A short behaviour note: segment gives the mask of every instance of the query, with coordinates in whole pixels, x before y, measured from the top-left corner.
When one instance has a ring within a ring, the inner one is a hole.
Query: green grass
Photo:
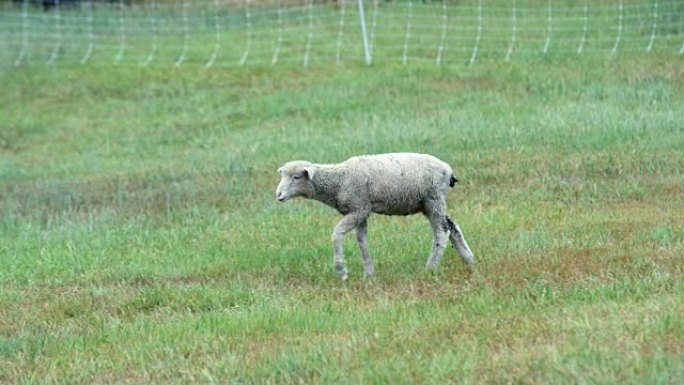
[[[684,181],[684,61],[670,54],[636,54],[608,58],[603,53],[569,60],[552,55],[507,63],[484,60],[471,67],[380,64],[372,67],[312,65],[306,72],[299,65],[207,69],[192,65],[175,68],[100,64],[20,67],[0,71],[0,375],[1,383],[432,383],[677,384],[684,378]],[[353,235],[344,244],[351,277],[342,283],[333,272],[330,233],[339,216],[332,210],[312,201],[275,202],[278,166],[292,158],[334,163],[356,154],[392,151],[429,152],[450,163],[462,181],[449,196],[450,213],[460,223],[479,263],[471,276],[450,248],[436,274],[423,270],[430,246],[430,229],[424,217],[371,217],[370,246],[376,262],[376,277],[365,281]]]

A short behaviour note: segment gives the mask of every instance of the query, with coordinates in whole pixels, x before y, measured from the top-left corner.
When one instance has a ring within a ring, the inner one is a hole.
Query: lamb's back
[[[421,211],[426,199],[442,194],[446,194],[452,173],[450,166],[438,159],[430,155],[410,153],[393,153],[387,154],[361,156],[352,158],[343,163],[349,172],[350,184],[355,189],[368,195],[373,211],[378,213],[406,215]]]

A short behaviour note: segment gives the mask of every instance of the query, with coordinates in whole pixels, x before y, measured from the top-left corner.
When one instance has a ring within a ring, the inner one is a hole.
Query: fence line
[[[604,51],[607,56],[640,51],[644,54],[667,53],[681,57],[684,53],[684,3],[679,0],[610,1],[593,4],[585,0],[578,6],[547,0],[544,8],[531,0],[493,1],[476,0],[424,2],[415,0],[393,1],[368,0],[352,8],[345,0],[324,4],[314,0],[307,0],[300,4],[292,4],[287,0],[273,0],[270,4],[249,0],[178,0],[171,2],[157,0],[145,0],[131,5],[126,1],[82,0],[78,3],[55,0],[54,6],[44,10],[34,6],[32,0],[0,3],[0,65],[21,66],[30,63],[55,64],[100,62],[181,65],[200,62],[207,68],[222,65],[297,63],[306,68],[314,62],[334,62],[338,66],[347,61],[400,61],[403,66],[413,61],[430,62],[437,66],[453,63],[475,64],[478,60],[501,58],[505,61],[533,56],[563,54],[585,55]],[[351,27],[353,19],[361,21],[361,31]],[[368,24],[361,17],[363,12],[369,15]]]
[[[249,56],[252,43],[252,28],[250,8],[250,0],[245,0],[245,8],[246,30],[246,40],[245,49],[239,63],[240,66],[243,66],[246,62]]]
[[[406,29],[404,42],[404,46],[402,58],[402,64],[405,65],[407,64],[408,58],[409,41],[411,36],[411,23],[413,7],[413,0],[408,0],[407,10],[406,25]]]
[[[181,0],[182,4],[182,12],[183,36],[183,45],[181,53],[174,65],[175,67],[179,67],[185,61],[187,53],[189,36],[188,18],[187,11],[188,6],[187,5],[189,0]]]
[[[551,41],[553,30],[553,23],[552,12],[553,14],[552,5],[552,0],[548,0],[547,3],[547,33],[545,41],[543,50],[542,50],[544,54],[547,54]]]
[[[371,24],[370,44],[370,48],[371,56],[373,51],[375,39],[375,33],[377,25],[377,18],[379,11],[379,1],[381,0],[373,0],[373,14]]]
[[[281,48],[283,37],[284,28],[283,27],[283,21],[282,14],[283,16],[282,0],[278,0],[277,17],[278,32],[273,56],[271,60],[271,64],[273,65],[277,64],[279,55]]]
[[[28,0],[22,0],[22,40],[21,49],[19,54],[14,63],[15,67],[21,65],[27,53],[28,45]]]
[[[647,47],[645,52],[651,52],[655,40],[657,28],[658,16],[658,0],[654,0],[653,7],[652,19],[653,19],[651,36]]]
[[[482,14],[482,0],[478,0],[477,23],[477,33],[474,46],[472,52],[471,57],[469,61],[469,65],[474,64],[478,53],[482,32],[483,15]]]
[[[85,52],[83,56],[80,61],[81,64],[86,64],[92,54],[94,44],[93,21],[93,7],[92,0],[88,0],[87,3],[88,17],[87,15],[88,37],[88,44]]]
[[[215,33],[215,43],[213,52],[209,60],[204,67],[208,68],[212,67],[214,63],[218,57],[220,46],[221,35],[220,30],[220,20],[218,12],[219,12],[219,0],[214,0],[215,17],[214,18],[216,35]]]
[[[308,13],[307,12],[308,18],[308,30],[305,48],[303,62],[304,67],[307,68],[309,63],[309,58],[311,49],[313,34],[313,0],[309,0],[307,9]]]
[[[370,47],[368,39],[364,8],[363,0],[357,0],[358,9],[361,27],[361,31],[364,50],[364,55],[366,64],[369,65],[372,63],[372,59],[370,51]]]
[[[510,61],[511,56],[513,51],[516,39],[517,29],[517,4],[516,0],[513,0],[512,21],[512,30],[509,44],[505,59],[506,62]]]
[[[123,58],[124,53],[126,44],[126,32],[124,19],[125,15],[124,10],[124,4],[123,0],[119,0],[119,31],[120,41],[119,50],[116,55],[114,61],[115,64],[118,64]]]
[[[445,42],[448,25],[447,3],[446,0],[442,0],[442,31],[438,47],[438,52],[436,60],[436,65],[440,67]]]
[[[338,34],[336,46],[336,59],[335,61],[337,66],[339,66],[341,61],[342,40],[344,31],[346,11],[346,2],[342,2],[340,10],[340,18]]]
[[[623,0],[619,0],[618,13],[618,32],[616,38],[615,43],[611,51],[613,55],[617,52],[622,36],[623,22]]]
[[[583,50],[584,46],[586,42],[588,29],[588,23],[589,19],[588,14],[588,0],[584,0],[583,11],[583,15],[582,34],[581,39],[579,45],[577,49],[577,54],[581,54]]]
[[[152,35],[151,49],[143,65],[149,65],[153,61],[155,54],[157,50],[158,34],[157,21],[156,12],[157,4],[157,0],[152,0],[149,6],[148,10],[150,22],[151,23]]]
[[[60,5],[60,0],[56,0],[55,18],[56,32],[56,42],[51,54],[50,55],[48,61],[48,65],[53,65],[58,58],[61,45],[62,41],[62,31]]]

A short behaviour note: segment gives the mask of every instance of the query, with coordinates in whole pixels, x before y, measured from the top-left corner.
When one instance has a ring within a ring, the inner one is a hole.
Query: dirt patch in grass
[[[596,275],[608,268],[611,262],[606,256],[611,252],[606,248],[598,247],[583,249],[560,248],[551,250],[542,254],[537,254],[526,256],[513,256],[498,261],[482,274],[491,277],[487,279],[498,289],[513,286],[519,288],[525,287],[529,284],[530,280],[547,279],[557,285],[566,286]]]

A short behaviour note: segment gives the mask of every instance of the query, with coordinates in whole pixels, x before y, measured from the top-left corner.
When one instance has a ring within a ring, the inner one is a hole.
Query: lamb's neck
[[[314,191],[314,195],[312,198],[332,207],[337,208],[338,201],[337,201],[341,186],[344,170],[334,166],[335,165],[316,165],[314,179],[313,177]]]

